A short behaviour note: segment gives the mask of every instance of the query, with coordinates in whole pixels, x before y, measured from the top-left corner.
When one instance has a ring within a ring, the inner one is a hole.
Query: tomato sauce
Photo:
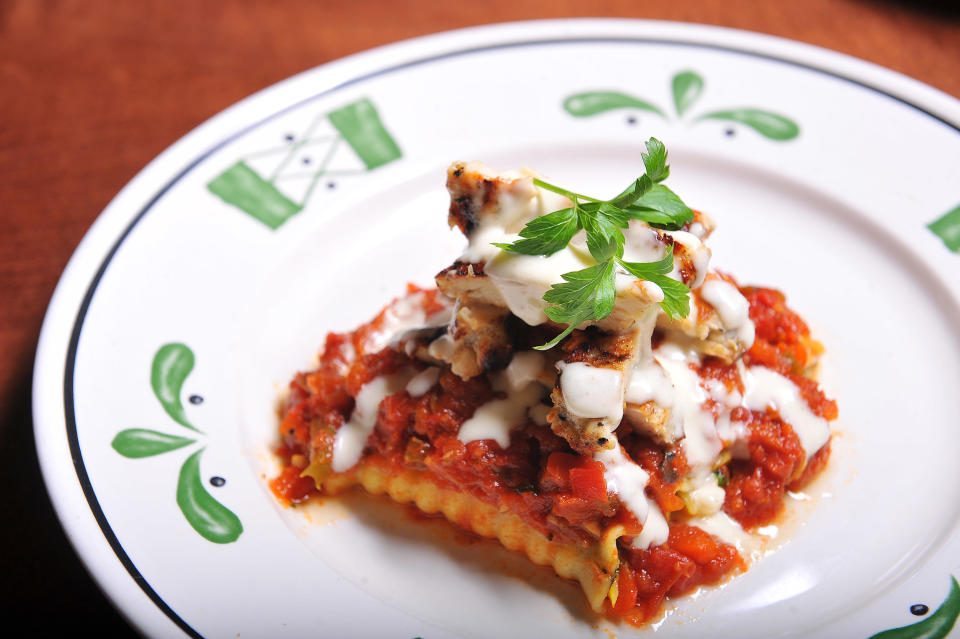
[[[512,430],[510,445],[505,449],[491,439],[463,443],[456,437],[461,426],[483,404],[500,397],[483,375],[464,381],[445,368],[431,390],[416,398],[403,391],[387,396],[379,406],[375,427],[366,444],[364,458],[388,468],[422,471],[435,484],[468,493],[487,503],[504,506],[549,538],[592,544],[608,526],[621,522],[632,535],[642,527],[606,487],[603,464],[575,452],[547,427],[530,422]],[[319,494],[314,480],[329,475],[335,431],[351,416],[355,397],[365,383],[405,368],[422,369],[427,365],[390,348],[374,353],[363,352],[367,337],[381,327],[384,314],[352,333],[328,335],[317,370],[294,377],[279,429],[280,443],[276,451],[285,468],[269,485],[282,501],[298,504]],[[626,427],[617,430],[623,450],[651,476],[645,492],[671,521],[668,542],[642,551],[622,544],[621,556],[626,558],[615,577],[617,596],[611,613],[638,625],[657,615],[665,598],[685,594],[701,585],[715,583],[745,565],[735,549],[697,528],[683,523],[684,502],[677,493],[680,481],[688,471],[680,446],[667,450]],[[824,466],[829,455],[828,445],[807,462],[795,432],[773,411],[760,412],[737,408],[731,417],[746,424],[748,457],[732,461],[721,473],[727,481],[724,510],[748,529],[768,523],[782,510],[785,490],[802,485]],[[802,319],[785,307],[783,296],[771,289],[743,288],[756,326],[756,341],[745,357],[747,364],[767,366],[796,382],[813,411],[826,419],[836,418],[837,406],[803,375],[819,351]],[[731,390],[743,390],[735,366],[707,358],[700,372],[703,377],[720,380]],[[424,305],[435,304],[434,292],[426,292]]]
[[[726,488],[725,511],[748,529],[770,523],[783,509],[785,492],[789,489],[799,489],[825,466],[830,452],[829,442],[807,461],[796,433],[772,409],[762,412],[736,408],[730,418],[746,423],[749,434],[747,445],[749,460],[734,460],[729,466],[730,476]],[[822,347],[810,338],[810,332],[805,322],[786,306],[783,294],[773,289],[746,287],[741,290],[750,304],[750,317],[754,322],[756,331],[754,344],[744,358],[746,364],[766,366],[789,378],[797,386],[813,413],[829,421],[836,419],[838,412],[836,402],[826,397],[815,382],[804,375],[816,355],[822,352]]]

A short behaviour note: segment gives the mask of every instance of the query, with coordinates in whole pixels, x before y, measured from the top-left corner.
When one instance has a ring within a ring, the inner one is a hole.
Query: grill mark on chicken
[[[592,326],[584,330],[574,331],[560,346],[563,353],[563,363],[584,363],[592,367],[618,370],[622,376],[622,388],[625,388],[640,351],[640,336],[638,331],[623,333],[604,333]],[[554,406],[547,418],[553,432],[567,441],[574,450],[583,454],[591,454],[596,451],[613,447],[613,432],[620,423],[609,417],[595,417],[585,418],[572,415],[568,410],[559,380],[550,395]]]

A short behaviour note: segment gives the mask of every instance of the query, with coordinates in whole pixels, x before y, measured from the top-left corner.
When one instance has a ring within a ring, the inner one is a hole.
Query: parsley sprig
[[[537,349],[546,350],[556,345],[584,321],[604,319],[613,311],[616,294],[616,275],[618,270],[657,284],[665,295],[660,305],[669,317],[689,315],[689,290],[686,285],[667,276],[673,269],[673,250],[670,246],[663,259],[653,262],[628,262],[623,259],[625,237],[620,229],[627,228],[630,220],[641,220],[656,228],[676,230],[693,219],[693,213],[676,194],[662,183],[669,175],[666,148],[656,137],[646,141],[646,153],[642,153],[645,172],[618,195],[606,201],[568,190],[535,178],[534,182],[538,187],[566,196],[574,205],[533,219],[519,232],[521,239],[510,244],[496,243],[497,247],[517,254],[550,256],[566,247],[576,233],[582,230],[586,233],[587,247],[596,264],[581,270],[563,274],[564,283],[554,283],[542,298],[551,305],[543,311],[552,321],[568,325],[563,332]]]

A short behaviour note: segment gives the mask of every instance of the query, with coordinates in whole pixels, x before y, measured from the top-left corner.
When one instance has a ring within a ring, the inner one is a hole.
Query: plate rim
[[[217,113],[172,144],[137,173],[100,213],[71,256],[58,281],[45,314],[36,352],[33,381],[34,438],[45,486],[70,543],[92,577],[127,620],[141,631],[167,629],[171,622],[188,636],[202,636],[164,602],[133,564],[110,527],[86,475],[73,412],[72,389],[76,351],[87,309],[111,260],[128,235],[169,189],[216,151],[246,133],[299,106],[371,78],[444,59],[491,50],[566,43],[607,42],[676,44],[744,54],[807,69],[855,84],[911,107],[960,133],[960,100],[890,69],[831,50],[770,35],[702,24],[626,19],[558,19],[499,23],[436,33],[380,46],[314,67],[269,86]],[[142,596],[132,597],[121,592],[130,585],[123,576],[134,579]],[[304,93],[303,86],[318,83],[322,90]],[[64,451],[72,463],[64,474]],[[51,407],[51,399],[58,399],[59,410]],[[55,380],[62,382],[58,396]],[[266,109],[272,103],[281,108]]]

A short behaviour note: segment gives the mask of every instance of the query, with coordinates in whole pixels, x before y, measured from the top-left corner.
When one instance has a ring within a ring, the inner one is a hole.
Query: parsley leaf
[[[693,213],[673,191],[664,185],[660,184],[654,184],[651,189],[636,200],[628,210],[633,214],[639,215],[643,214],[647,217],[655,217],[647,212],[657,212],[663,215],[666,222],[662,222],[658,219],[649,219],[639,218],[652,224],[676,228],[675,223],[679,220],[681,226],[693,220]]]
[[[666,148],[657,138],[651,138],[645,144],[646,152],[641,153],[646,172],[613,198],[604,200],[571,191],[535,178],[534,185],[567,197],[574,205],[533,219],[519,232],[521,239],[511,243],[494,243],[499,248],[512,253],[549,256],[565,248],[579,231],[584,231],[589,252],[597,264],[578,271],[562,274],[563,283],[554,283],[542,298],[550,304],[544,311],[552,321],[568,325],[566,329],[551,341],[537,348],[546,350],[557,344],[584,321],[604,319],[613,311],[616,295],[616,275],[618,268],[638,278],[656,283],[665,295],[660,305],[669,317],[686,317],[689,313],[689,288],[683,283],[667,276],[673,269],[673,252],[671,246],[663,259],[651,263],[628,262],[623,260],[625,238],[621,229],[627,229],[631,220],[639,220],[658,228],[674,230],[693,220],[693,213],[674,192],[661,183],[670,174]]]
[[[645,144],[647,153],[641,153],[645,168],[646,174],[653,182],[661,182],[669,176],[669,167],[666,162],[667,160],[667,152],[665,147],[660,141],[655,138],[650,138]]]
[[[645,174],[630,185],[622,192],[608,202],[616,207],[623,208],[628,207],[633,204],[653,187],[653,181]]]
[[[558,210],[546,215],[535,218],[520,231],[522,239],[511,244],[493,243],[497,247],[511,252],[529,255],[542,255],[549,256],[565,248],[575,233],[581,228],[575,207]]]
[[[682,282],[671,278],[667,275],[673,270],[673,250],[670,246],[664,258],[656,262],[642,263],[617,260],[618,264],[635,277],[652,282],[661,288],[664,294],[664,300],[659,304],[669,317],[687,317],[689,313],[689,288]]]
[[[580,225],[586,232],[588,249],[595,260],[602,262],[623,254],[624,237],[620,229],[627,228],[630,218],[620,209],[608,203],[587,204],[581,209],[582,213],[579,219]]]
[[[615,300],[615,281],[614,260],[609,260],[578,271],[563,274],[564,283],[553,284],[550,290],[544,294],[543,299],[553,305],[543,310],[553,322],[569,324],[564,331],[546,344],[536,347],[539,350],[546,350],[553,347],[568,335],[579,325],[587,320],[605,317],[612,311]]]

